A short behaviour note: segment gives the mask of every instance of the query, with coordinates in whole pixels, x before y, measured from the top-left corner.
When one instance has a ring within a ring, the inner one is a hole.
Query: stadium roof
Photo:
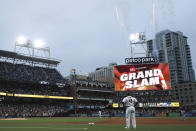
[[[19,54],[15,52],[6,51],[2,50],[0,50],[0,59],[2,58],[6,58],[10,60],[10,59],[16,61],[24,61],[29,62],[35,64],[39,64],[51,66],[57,66],[60,62],[60,60],[47,58],[42,57],[28,56],[23,54]]]

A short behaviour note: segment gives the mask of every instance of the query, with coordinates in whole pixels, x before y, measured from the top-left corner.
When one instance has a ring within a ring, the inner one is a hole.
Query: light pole
[[[36,55],[35,52],[36,50],[39,51],[43,52],[43,56],[40,57],[44,57],[49,58],[50,56],[50,49],[48,45],[47,47],[47,44],[41,40],[39,39],[32,41],[23,36],[19,36],[16,40],[15,42],[15,46],[14,51],[17,53],[24,53],[20,51],[22,50],[20,49],[24,49],[23,48],[27,50],[29,54],[27,54],[34,57]]]

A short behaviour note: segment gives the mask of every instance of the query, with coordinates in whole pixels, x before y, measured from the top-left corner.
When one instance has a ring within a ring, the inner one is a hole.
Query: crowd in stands
[[[93,102],[89,101],[86,101],[78,100],[78,105],[77,103],[78,108],[94,109],[102,109],[107,108],[108,104],[108,102],[102,101],[104,102],[100,101]]]
[[[156,96],[136,96],[137,100],[141,103],[149,103],[164,102],[172,102],[168,97]],[[119,103],[122,103],[122,101],[124,97],[120,97],[117,99],[114,98],[114,102],[115,101]]]
[[[6,85],[0,84],[1,88],[0,87],[0,92],[16,94],[22,94],[39,95],[56,96],[68,96],[69,90],[68,88],[54,87],[39,85],[34,85],[13,83],[14,84],[9,83],[9,84],[5,86]]]
[[[130,93],[124,92],[119,92],[121,93],[116,96],[118,97],[114,97],[113,101],[118,102],[118,103],[122,102],[123,98],[127,96],[131,96],[135,97],[138,101],[138,102],[143,103],[148,103],[163,102],[173,102],[172,99],[173,99],[172,96],[167,93],[167,91],[136,91],[132,92],[128,92]]]
[[[45,103],[46,104],[36,103],[0,103],[0,118],[17,117],[48,117],[57,116],[59,114],[65,113],[67,112],[67,108],[65,106],[61,105]]]
[[[113,96],[111,95],[97,94],[95,94],[94,92],[90,94],[81,94],[83,93],[78,94],[78,98],[82,98],[81,99],[83,98],[94,99],[106,99],[104,100],[109,99],[113,99]]]
[[[100,89],[113,90],[114,88],[114,84],[107,82],[94,81],[90,80],[76,80],[76,83],[77,87],[82,88],[95,88]]]
[[[100,110],[103,117],[113,116],[111,117],[121,116],[125,116],[125,109],[121,108],[116,108],[118,109],[98,109],[94,110],[86,109],[81,110],[83,109],[78,110],[77,114],[79,115],[77,116],[88,116],[90,117],[99,116],[99,113],[98,113]],[[167,109],[169,108],[136,108],[136,116],[141,116],[139,117],[146,116],[152,116],[150,117],[157,116],[167,116],[168,114],[175,113],[179,113],[180,115],[180,110],[176,108],[172,109],[172,108]]]
[[[16,64],[5,62],[0,62],[0,79],[13,80],[28,81],[32,82],[36,82],[45,81],[49,83],[64,83],[65,81],[61,74],[55,69],[51,68],[38,67],[22,64]]]

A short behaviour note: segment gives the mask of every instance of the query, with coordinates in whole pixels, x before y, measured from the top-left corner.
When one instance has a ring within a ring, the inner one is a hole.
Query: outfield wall
[[[136,113],[136,117],[180,117],[180,113],[167,113],[169,114],[165,113],[158,113],[160,114],[156,113],[158,114],[152,113]],[[97,114],[89,114],[91,115],[83,114],[69,114],[69,117],[99,117],[99,115]],[[110,117],[108,116],[115,117],[123,117],[126,115],[124,114],[111,114],[113,115],[107,114],[105,114],[101,117]],[[186,117],[196,117],[196,113],[186,113]]]

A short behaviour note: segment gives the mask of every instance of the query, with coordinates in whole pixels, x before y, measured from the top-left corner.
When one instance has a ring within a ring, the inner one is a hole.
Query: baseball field
[[[125,118],[116,117],[114,118],[104,118],[82,117],[65,117],[61,118],[31,118],[23,119],[25,118],[9,119],[1,119],[0,122],[0,131],[58,131],[62,130],[69,131],[80,131],[84,130],[93,131],[118,131],[133,130],[135,129],[124,129],[125,123]],[[135,130],[141,131],[196,131],[196,118],[187,118],[185,121],[181,121],[179,117],[169,118],[164,117],[146,118],[142,118],[142,117],[136,119],[137,123],[137,129]]]

